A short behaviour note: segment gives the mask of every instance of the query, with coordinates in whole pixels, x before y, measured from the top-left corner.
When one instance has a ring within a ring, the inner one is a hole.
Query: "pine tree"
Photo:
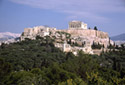
[[[96,26],[95,25],[94,30],[98,30]]]

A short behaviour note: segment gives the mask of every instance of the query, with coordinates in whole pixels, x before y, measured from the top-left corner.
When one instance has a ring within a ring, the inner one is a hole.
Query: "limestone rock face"
[[[106,38],[109,38],[108,33],[100,31],[88,29],[80,30],[73,29],[75,30],[67,29],[69,30],[60,30],[68,33],[69,33],[73,36],[82,36],[93,37],[104,38],[102,39]]]
[[[65,32],[66,32],[72,35],[71,36],[71,37],[75,42],[80,43],[78,42],[84,43],[85,42],[87,47],[89,47],[94,43],[92,42],[98,43],[105,46],[106,47],[108,47],[111,43],[113,45],[114,44],[113,41],[110,40],[108,34],[108,33],[100,31],[88,29],[82,30],[73,30],[69,29],[67,30],[59,30]]]

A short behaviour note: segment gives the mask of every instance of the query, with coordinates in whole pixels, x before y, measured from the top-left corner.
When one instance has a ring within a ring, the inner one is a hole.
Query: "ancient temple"
[[[74,21],[76,20],[69,22],[69,29],[75,29],[79,30],[83,29],[87,29],[87,24],[84,23],[80,21]]]

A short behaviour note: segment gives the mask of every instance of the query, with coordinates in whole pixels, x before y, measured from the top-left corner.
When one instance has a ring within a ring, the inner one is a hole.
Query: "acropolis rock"
[[[107,49],[107,48],[111,43],[113,46],[114,42],[109,39],[108,33],[96,30],[88,29],[87,28],[87,24],[84,23],[80,21],[72,21],[70,22],[69,23],[69,28],[64,30],[61,30],[54,28],[43,26],[39,26],[31,28],[25,28],[24,31],[21,36],[21,40],[25,40],[25,38],[36,39],[36,36],[40,36],[42,37],[46,36],[50,36],[52,39],[54,35],[55,36],[55,40],[56,42],[54,43],[56,47],[60,48],[62,51],[67,52],[71,52],[75,53],[79,50],[83,50],[85,53],[94,54],[96,53],[94,52],[101,52],[103,49],[103,51]],[[96,43],[104,46],[104,48],[99,50],[96,49],[96,51],[91,48],[93,47],[91,47],[93,43]],[[72,47],[72,43],[75,43],[74,47],[73,45]],[[67,42],[71,41],[70,42],[70,43]]]

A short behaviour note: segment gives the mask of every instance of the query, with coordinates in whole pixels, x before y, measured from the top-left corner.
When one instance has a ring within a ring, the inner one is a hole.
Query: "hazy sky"
[[[67,29],[68,27],[68,22],[72,20],[79,20],[84,22],[88,24],[88,27],[94,28],[94,26],[97,26],[98,29],[105,32],[108,32],[110,36],[116,35],[118,34],[125,33],[125,0],[0,0],[0,32],[7,32],[22,33],[24,29],[24,28],[37,26],[42,25],[47,25],[51,27],[55,27],[58,29]]]

